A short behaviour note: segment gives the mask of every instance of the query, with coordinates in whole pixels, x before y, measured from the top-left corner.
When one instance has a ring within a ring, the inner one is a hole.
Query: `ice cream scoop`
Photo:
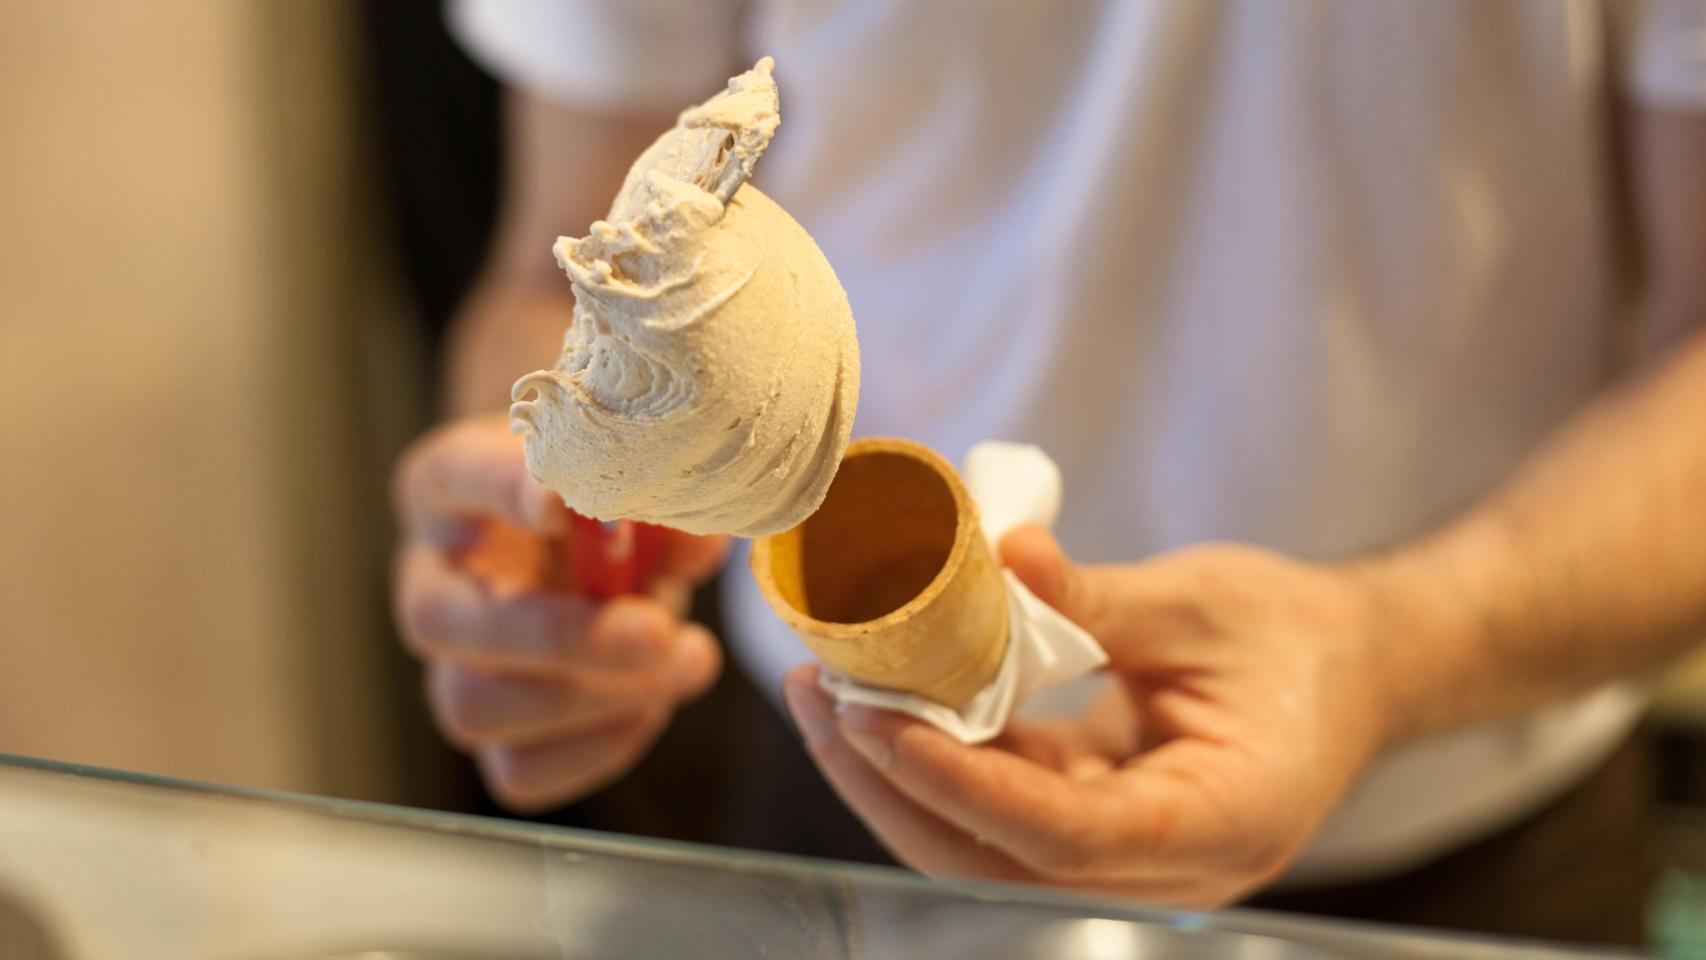
[[[712,98],[690,109],[634,163],[605,221],[594,222],[586,238],[559,238],[553,250],[572,282],[576,304],[557,366],[523,376],[513,387],[512,428],[524,436],[529,472],[580,514],[602,520],[635,519],[702,534],[764,535],[795,527],[822,503],[847,446],[857,403],[859,360],[851,308],[827,260],[800,224],[746,181],[779,124],[779,101],[768,57]]]

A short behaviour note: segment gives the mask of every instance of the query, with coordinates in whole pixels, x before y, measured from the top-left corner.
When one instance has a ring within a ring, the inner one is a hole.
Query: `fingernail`
[[[817,694],[791,681],[784,686],[784,695],[789,707],[789,711],[803,740],[811,747],[833,740],[835,735],[834,722],[830,714],[813,701]]]
[[[881,722],[879,714],[868,707],[845,703],[838,706],[839,728],[842,734],[865,759],[878,769],[885,769],[893,762],[892,746],[887,738],[872,728]]]
[[[642,607],[626,603],[619,603],[607,612],[605,628],[608,632],[613,660],[622,667],[641,667],[655,663],[663,652],[665,641],[656,616]]]

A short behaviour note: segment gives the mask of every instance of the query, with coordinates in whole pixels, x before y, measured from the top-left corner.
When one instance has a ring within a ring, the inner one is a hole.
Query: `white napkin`
[[[1088,674],[1108,661],[1104,652],[1091,636],[1033,594],[1011,571],[1004,570],[1009,616],[1009,643],[996,678],[958,711],[924,697],[861,683],[824,665],[819,684],[842,704],[858,704],[902,712],[927,722],[965,743],[980,743],[997,736],[1020,705],[1037,690]],[[979,511],[981,527],[992,548],[1012,528],[1028,522],[1050,527],[1059,513],[1062,480],[1057,466],[1039,447],[988,440],[971,448],[961,469],[964,482]]]

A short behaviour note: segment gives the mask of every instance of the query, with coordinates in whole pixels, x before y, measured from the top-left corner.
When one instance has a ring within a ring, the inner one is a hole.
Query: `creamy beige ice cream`
[[[560,238],[553,250],[572,281],[576,304],[557,367],[528,374],[514,384],[511,428],[524,435],[528,469],[577,512],[602,520],[624,518],[666,525],[693,533],[771,534],[797,525],[821,504],[848,442],[857,401],[859,361],[851,309],[827,260],[804,229],[776,204],[746,182],[779,123],[778,96],[767,57],[710,100],[690,109],[634,163],[606,221],[594,222],[587,238]]]

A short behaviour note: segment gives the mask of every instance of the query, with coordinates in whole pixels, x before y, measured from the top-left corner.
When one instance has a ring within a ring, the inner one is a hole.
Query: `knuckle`
[[[402,624],[406,632],[414,635],[416,640],[430,646],[430,638],[442,635],[449,631],[453,619],[452,600],[441,591],[423,587],[410,587],[405,585],[399,605]]]
[[[579,618],[577,636],[603,663],[624,668],[665,668],[676,650],[674,641],[680,622],[656,601],[618,598],[601,609],[594,618]]]

